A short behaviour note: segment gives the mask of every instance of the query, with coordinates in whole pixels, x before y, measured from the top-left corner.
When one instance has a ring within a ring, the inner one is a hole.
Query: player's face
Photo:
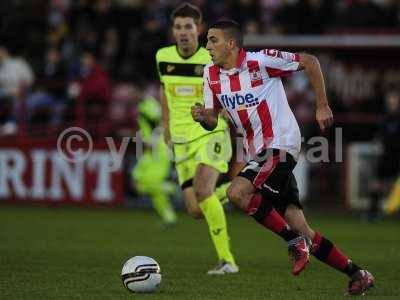
[[[174,38],[179,48],[191,48],[196,47],[198,43],[199,29],[195,22],[193,18],[189,17],[175,17],[172,30]]]
[[[228,43],[226,39],[225,40],[224,32],[220,29],[211,28],[208,32],[207,37],[207,43],[206,47],[212,57],[213,63],[219,66],[223,66],[225,62],[227,56],[228,50]]]

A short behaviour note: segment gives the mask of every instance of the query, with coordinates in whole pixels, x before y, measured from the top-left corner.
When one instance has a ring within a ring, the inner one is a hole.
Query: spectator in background
[[[234,19],[238,21],[241,24],[243,24],[243,28],[245,33],[260,33],[259,27],[261,23],[261,14],[260,5],[259,1],[253,0],[241,0],[235,1],[234,12],[235,12]]]
[[[47,38],[49,43],[53,45],[57,45],[67,36],[68,32],[68,26],[66,18],[67,13],[71,3],[68,1],[63,1],[51,0],[49,4],[48,14],[47,18],[48,36]]]
[[[260,18],[261,18],[264,33],[273,33],[273,30],[274,31],[272,27],[274,15],[278,8],[282,5],[283,1],[281,0],[260,0],[260,4],[261,8],[260,7],[261,14]]]
[[[19,104],[18,100],[20,100],[24,96],[31,86],[34,80],[34,74],[29,64],[24,59],[11,56],[8,48],[0,44],[0,103],[1,109],[0,122],[0,134],[12,134],[16,132],[17,128],[16,121],[17,113],[23,106]]]
[[[108,73],[112,76],[117,74],[117,65],[119,64],[120,38],[118,30],[113,27],[109,27],[105,32],[100,48],[100,60],[101,64]]]
[[[65,107],[66,93],[67,71],[66,67],[61,59],[61,55],[58,49],[54,48],[49,48],[46,53],[45,57],[38,74],[38,79],[35,84],[35,92],[27,97],[27,102],[28,118],[30,122],[35,124],[44,123],[59,124],[62,118],[62,114]]]
[[[277,31],[282,33],[299,34],[317,34],[324,33],[326,30],[333,17],[333,5],[332,1],[320,0],[300,0],[295,2],[291,1],[283,1],[285,2],[276,12],[274,20]]]
[[[243,29],[246,34],[257,34],[261,33],[260,23],[255,21],[256,20],[248,20],[244,23],[244,27]]]
[[[97,125],[100,119],[104,129],[108,128],[108,112],[111,96],[111,81],[108,75],[96,60],[96,59],[92,51],[84,51],[81,56],[80,61],[80,76],[79,80],[72,83],[69,88],[69,96],[73,99],[77,99],[76,111],[79,125],[84,126],[85,119],[89,124],[86,126]]]
[[[298,23],[297,33],[304,34],[320,34],[326,31],[327,26],[332,20],[332,11],[333,1],[319,0],[300,0],[296,7]]]
[[[391,90],[385,94],[385,105],[386,113],[380,125],[380,129],[378,134],[378,138],[382,145],[383,149],[378,161],[377,178],[372,184],[371,191],[371,198],[368,219],[372,221],[377,217],[379,210],[379,201],[383,196],[387,195],[390,189],[400,172],[400,92],[397,90]]]
[[[66,96],[66,88],[67,70],[61,58],[61,55],[58,49],[54,48],[51,48],[47,50],[43,67],[39,72],[41,80],[37,83],[45,88],[50,95],[57,100],[62,101]]]
[[[156,63],[153,57],[149,58],[149,54],[155,53],[156,49],[157,49],[164,45],[167,39],[167,35],[168,31],[165,30],[165,24],[159,19],[157,14],[152,14],[152,11],[148,6],[146,11],[143,26],[139,31],[136,31],[136,39],[131,40],[129,49],[126,54],[126,58],[128,58],[127,65],[132,63],[132,68],[129,73],[132,77],[138,81],[140,81],[146,78],[153,78],[156,76],[154,67]]]
[[[110,118],[113,125],[113,135],[124,137],[125,136],[135,136],[138,126],[137,122],[138,118],[138,114],[137,105],[139,103],[141,95],[141,88],[136,85],[129,83],[119,83],[114,87],[112,95],[112,103],[110,109]]]
[[[400,1],[396,0],[383,0],[382,6],[384,26],[388,29],[394,28],[400,26]]]
[[[273,17],[273,23],[272,27],[269,31],[274,33],[285,34],[292,34],[296,32],[298,25],[297,15],[296,8],[296,4],[291,1],[287,0],[283,0],[279,8],[277,8],[275,13]]]
[[[337,15],[339,20],[338,24],[339,24],[347,30],[349,29],[358,30],[375,30],[384,27],[383,13],[381,9],[377,4],[372,1],[368,0],[353,0],[348,2],[342,7],[343,11],[338,10]]]

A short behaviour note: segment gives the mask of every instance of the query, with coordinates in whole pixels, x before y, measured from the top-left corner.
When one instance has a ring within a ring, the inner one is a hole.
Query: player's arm
[[[328,128],[333,124],[333,115],[328,103],[325,87],[323,74],[320,65],[318,58],[312,55],[304,53],[300,53],[299,56],[299,70],[304,70],[310,82],[315,94],[316,98],[316,118],[321,130]]]
[[[221,109],[218,101],[211,88],[207,74],[208,74],[206,66],[203,75],[203,91],[204,105],[197,103],[191,108],[191,112],[193,120],[200,123],[203,128],[209,131],[213,130],[217,127],[218,123],[218,115]]]
[[[161,84],[159,91],[159,96],[161,105],[162,117],[162,123],[164,131],[164,140],[167,145],[170,142],[171,138],[169,126],[169,111],[168,107],[167,100],[163,86]]]

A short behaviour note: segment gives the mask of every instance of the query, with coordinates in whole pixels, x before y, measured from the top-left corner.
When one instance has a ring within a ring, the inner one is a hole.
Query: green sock
[[[151,194],[151,198],[153,203],[153,205],[156,211],[165,223],[175,223],[177,218],[173,207],[168,196],[162,191],[157,191]]]
[[[218,198],[221,203],[224,204],[228,202],[227,191],[228,187],[230,186],[231,182],[227,182],[218,186],[215,190],[215,194]]]
[[[230,263],[235,265],[235,261],[233,256],[230,250],[229,237],[228,235],[225,214],[223,207],[215,193],[208,198],[199,203],[199,206],[203,213],[208,224],[210,232],[211,237],[213,241],[219,260],[223,260]]]

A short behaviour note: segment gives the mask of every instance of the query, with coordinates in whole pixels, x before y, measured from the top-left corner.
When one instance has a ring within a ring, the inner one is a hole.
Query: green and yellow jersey
[[[154,191],[155,187],[161,186],[168,177],[171,164],[168,154],[168,149],[163,140],[162,131],[155,131],[161,124],[161,108],[157,100],[149,96],[142,100],[138,106],[139,116],[138,123],[145,147],[143,153],[140,157],[131,174],[136,183],[137,190],[142,193],[148,193],[149,191]]]
[[[165,47],[157,50],[156,59],[160,80],[164,87],[164,90],[167,100],[169,112],[169,126],[172,142],[176,144],[181,144],[190,142],[210,133],[206,130],[198,123],[193,120],[191,114],[191,107],[196,103],[204,103],[203,96],[203,69],[205,65],[211,62],[211,58],[208,52],[205,48],[201,47],[192,56],[185,58],[179,55],[176,45]],[[218,123],[218,127],[213,131],[222,131],[227,128],[227,124],[225,120],[220,117]]]
[[[145,143],[151,143],[152,136],[154,129],[161,125],[161,109],[160,105],[157,100],[150,96],[148,96],[141,101],[138,106],[139,115],[138,122],[139,128],[141,132],[143,139]]]
[[[156,99],[150,96],[148,96],[139,103],[138,107],[139,115],[138,122],[139,128],[141,132],[143,140],[145,144],[144,154],[154,155],[153,159],[158,160],[168,160],[167,146],[164,142],[160,125],[161,125],[161,109],[160,105]],[[155,131],[157,128],[159,131]]]

